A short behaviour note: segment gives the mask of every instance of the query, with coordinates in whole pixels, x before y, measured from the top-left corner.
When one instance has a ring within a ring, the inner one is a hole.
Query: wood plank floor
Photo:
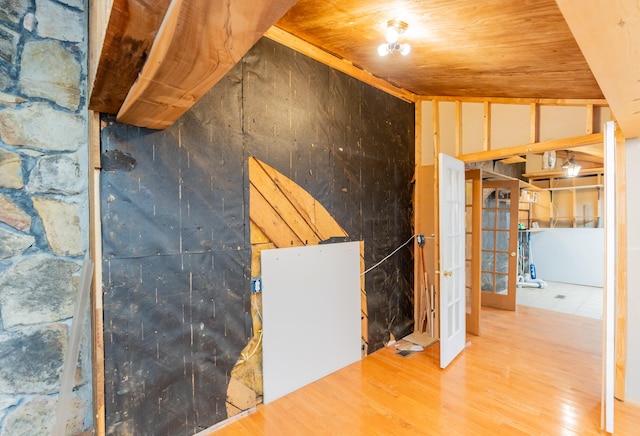
[[[601,321],[593,319],[518,305],[517,313],[483,308],[481,325],[482,336],[468,336],[468,347],[445,371],[438,368],[438,344],[422,352],[402,358],[390,347],[377,351],[364,359],[272,403],[258,407],[256,411],[209,434],[214,435],[554,435],[598,435],[607,433],[600,430]],[[640,435],[640,409],[616,401],[616,435]]]

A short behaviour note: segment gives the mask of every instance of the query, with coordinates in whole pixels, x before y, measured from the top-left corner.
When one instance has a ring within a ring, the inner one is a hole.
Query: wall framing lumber
[[[512,156],[519,155],[531,152],[534,153],[542,153],[546,151],[564,149],[568,149],[582,146],[602,143],[603,137],[602,132],[574,137],[547,141],[510,147],[501,149],[482,152],[464,154],[456,157],[466,163],[507,158]]]
[[[607,100],[603,99],[552,99],[530,98],[518,98],[496,97],[471,97],[449,96],[420,96],[420,100],[435,100],[445,102],[454,102],[459,101],[463,103],[483,103],[487,102],[491,104],[537,104],[541,106],[584,106],[590,104],[597,106],[608,106]]]
[[[593,133],[594,121],[594,106],[593,104],[589,104],[586,106],[587,112],[586,129],[585,133],[589,134]]]
[[[92,387],[93,431],[95,436],[105,436],[105,424],[104,367],[103,309],[102,288],[102,253],[100,191],[100,170],[101,166],[100,155],[100,113],[89,109],[87,118],[88,130],[88,156],[89,166],[88,170],[89,196],[89,256],[94,265],[90,294],[91,351],[92,367]],[[91,0],[89,7],[89,26],[88,83],[89,89],[93,88],[99,64],[99,59],[106,42],[105,35],[109,13],[113,5],[112,1],[100,2],[96,0]]]
[[[530,103],[530,143],[537,143],[539,138],[539,108],[537,103]],[[592,133],[591,131],[586,133]]]
[[[484,109],[483,107],[484,113],[483,120],[484,124],[483,143],[483,151],[489,151],[491,148],[491,106],[488,101],[484,101]]]
[[[616,171],[615,184],[617,216],[616,224],[617,230],[617,262],[619,266],[617,270],[616,322],[615,345],[615,375],[614,394],[615,398],[624,401],[626,396],[627,328],[627,309],[628,291],[627,272],[628,268],[627,255],[627,243],[626,172],[626,144],[622,131],[618,128],[616,132]]]
[[[105,432],[104,359],[103,316],[102,281],[102,255],[100,189],[100,113],[89,110],[88,124],[89,130],[89,205],[89,243],[90,257],[94,265],[94,273],[92,277],[92,286],[90,300],[91,338],[92,378],[94,434],[98,436],[103,436]]]
[[[455,154],[458,155],[462,153],[462,127],[463,123],[462,114],[462,101],[456,101],[455,104]]]
[[[207,0],[172,0],[166,13],[140,74],[128,93],[117,115],[118,122],[156,129],[166,128],[181,116],[233,67],[277,20],[294,4],[296,0],[286,0],[247,2],[211,2]]]

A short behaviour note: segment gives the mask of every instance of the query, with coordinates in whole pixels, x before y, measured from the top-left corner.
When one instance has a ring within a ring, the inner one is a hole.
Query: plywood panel
[[[578,106],[540,106],[539,109],[540,116],[539,121],[540,128],[539,137],[540,142],[583,135],[586,133],[586,108]],[[557,121],[562,119],[562,123]]]
[[[467,102],[462,103],[462,154],[481,152],[483,148],[484,120],[484,107],[483,103]]]
[[[491,104],[491,149],[497,149],[529,143],[530,139],[530,105],[502,104]]]
[[[251,277],[258,278],[262,276],[262,268],[261,263],[263,250],[314,245],[332,237],[348,237],[347,233],[342,228],[321,204],[294,182],[263,162],[251,156],[248,161],[250,189],[250,236],[252,252],[251,261]],[[251,299],[253,336],[242,352],[231,373],[231,379],[235,382],[227,389],[227,415],[233,416],[256,405],[264,393],[263,376],[263,325],[262,316],[263,308],[261,294],[253,294]],[[361,346],[362,354],[366,355],[368,348],[368,311],[364,276],[360,276],[359,283]],[[364,243],[360,242],[360,271],[364,271]],[[253,403],[247,407],[247,397],[253,398]]]
[[[263,302],[263,346],[264,402],[268,403],[360,359],[360,242],[343,243],[262,251]]]
[[[638,37],[640,30],[640,21],[638,17],[640,7],[636,0],[592,0],[586,8],[582,3],[568,0],[558,0],[556,1],[580,48],[610,105],[626,137],[635,137],[640,135],[640,99],[640,73],[637,68],[629,68],[629,65],[635,65],[640,52],[640,41]]]
[[[433,104],[431,100],[421,100],[416,103],[421,105],[422,123],[422,161],[417,163],[426,166],[434,164],[435,157],[433,119]]]
[[[454,102],[439,102],[439,115],[440,127],[439,131],[440,135],[440,147],[439,152],[445,153],[451,156],[456,156],[456,106]]]
[[[610,108],[605,106],[594,106],[593,133],[600,133],[604,131],[604,126],[607,121],[613,121],[614,119],[613,115]]]

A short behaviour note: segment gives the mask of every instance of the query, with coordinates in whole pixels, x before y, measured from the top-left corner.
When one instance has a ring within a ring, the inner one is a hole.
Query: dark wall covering
[[[248,157],[254,156],[277,169],[313,195],[336,219],[354,240],[364,240],[366,268],[383,258],[411,236],[411,182],[414,166],[414,107],[265,38],[252,49],[234,69],[173,126],[161,132],[119,124],[112,117],[103,116],[101,198],[103,230],[106,420],[108,434],[194,434],[226,418],[225,400],[229,375],[242,349],[253,334],[250,313],[250,271]],[[369,352],[380,348],[390,332],[399,337],[413,330],[412,253],[406,247],[366,276],[369,317]]]

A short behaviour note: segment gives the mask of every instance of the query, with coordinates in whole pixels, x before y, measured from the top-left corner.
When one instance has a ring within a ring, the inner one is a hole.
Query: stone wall
[[[61,373],[70,332],[81,264],[88,247],[86,60],[87,20],[84,0],[0,0],[0,435],[49,434],[53,426]],[[86,327],[75,382],[75,392],[66,433],[75,434],[91,426],[91,373],[88,321],[84,320]]]

